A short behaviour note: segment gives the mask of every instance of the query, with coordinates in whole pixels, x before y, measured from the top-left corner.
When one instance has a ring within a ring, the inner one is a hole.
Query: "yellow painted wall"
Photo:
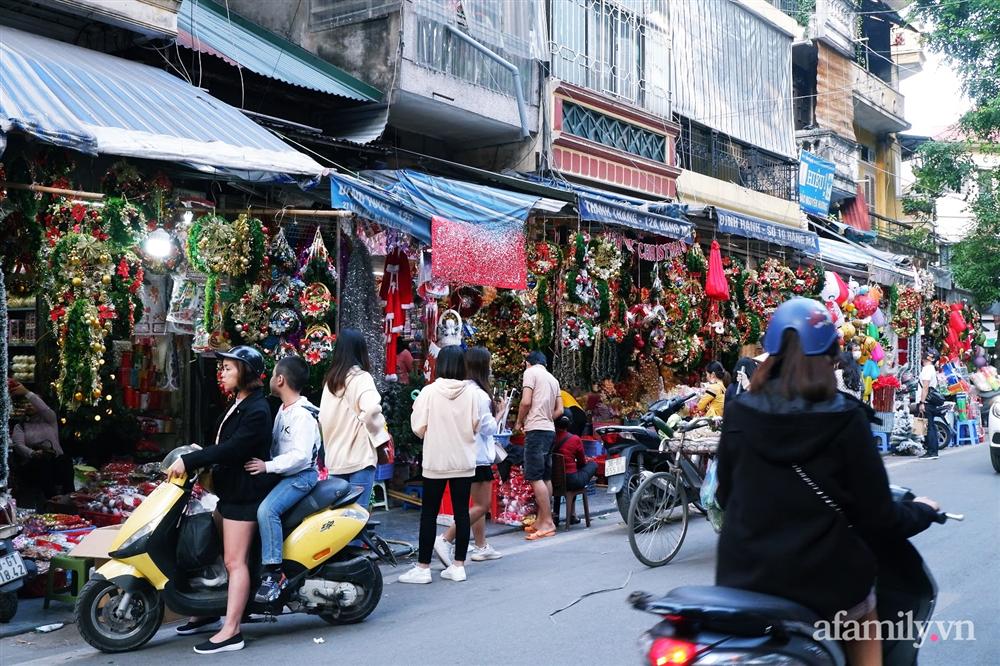
[[[902,206],[898,196],[896,182],[899,176],[896,172],[897,166],[896,158],[900,153],[900,147],[895,137],[891,135],[880,139],[870,132],[855,125],[856,142],[875,149],[875,202],[867,202],[873,206],[876,213],[883,216],[897,220],[902,218]],[[864,173],[859,166],[859,178],[863,177]]]
[[[804,217],[799,208],[798,202],[785,200],[691,171],[685,170],[677,180],[676,186],[679,202],[697,205],[714,205],[751,216],[797,228],[806,228]]]

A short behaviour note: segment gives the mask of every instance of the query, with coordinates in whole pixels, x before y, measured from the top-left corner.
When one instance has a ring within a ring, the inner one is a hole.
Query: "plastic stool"
[[[878,442],[877,447],[880,452],[889,452],[889,439],[887,433],[877,431],[873,431],[872,434],[874,439]]]
[[[89,579],[89,572],[94,563],[92,559],[58,555],[51,559],[50,566],[47,573],[45,597],[43,607],[48,610],[51,600],[74,604],[80,592]],[[66,573],[67,581],[67,587],[59,590],[54,590],[54,577],[57,570],[61,570]]]
[[[955,437],[955,442],[956,446],[978,444],[979,440],[975,421],[959,421],[957,424],[957,429]]]
[[[388,495],[384,481],[378,481],[374,483],[369,504],[369,509],[382,508],[389,511]],[[378,495],[376,491],[381,490],[381,499],[378,499]]]
[[[414,496],[422,501],[423,492],[423,488],[422,484],[409,484],[404,487],[404,494]],[[402,503],[402,507],[404,510],[413,509],[420,509],[420,505],[414,503],[406,502],[405,499]]]

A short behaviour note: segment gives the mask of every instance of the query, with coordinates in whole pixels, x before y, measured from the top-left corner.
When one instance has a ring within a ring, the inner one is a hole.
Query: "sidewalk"
[[[0,624],[0,639],[34,632],[37,627],[59,623],[67,625],[56,631],[76,630],[71,626],[74,622],[74,610],[72,605],[53,601],[48,610],[43,609],[43,599],[20,599],[17,614],[9,624]],[[398,552],[407,550],[402,544],[409,544],[416,550],[419,530],[420,510],[395,507],[390,510],[374,510],[371,519],[380,523],[376,530],[379,535],[391,542]],[[592,518],[617,511],[614,497],[606,493],[606,488],[598,488],[596,494],[587,496]],[[520,527],[494,523],[487,521],[487,537],[521,531]],[[582,500],[578,499],[576,509],[577,517],[583,518]],[[582,523],[571,527],[571,532],[580,530],[585,527]]]

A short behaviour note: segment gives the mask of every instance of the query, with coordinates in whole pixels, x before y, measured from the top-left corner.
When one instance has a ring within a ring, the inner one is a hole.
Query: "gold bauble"
[[[104,275],[101,280],[104,285],[109,285],[111,282],[111,277],[108,275]]]
[[[110,255],[106,254],[102,254],[100,258],[101,263],[106,263],[104,264],[110,263],[111,259]]]
[[[101,348],[101,344],[97,342],[93,342],[91,346],[92,351],[96,353],[100,352]]]
[[[79,258],[76,256],[71,256],[68,262],[72,265],[77,265],[81,262],[79,262]]]
[[[101,367],[102,366],[105,364],[105,360],[102,358],[101,360],[100,358],[98,363]]]
[[[97,414],[99,415],[95,415],[94,418],[95,422],[97,422],[101,421],[101,415]]]
[[[114,398],[110,395],[106,395],[108,396],[105,396],[106,401],[110,401],[109,402]]]
[[[92,393],[95,398],[100,398],[102,394],[102,390],[100,388],[97,388],[93,389]]]
[[[79,277],[73,277],[72,280],[72,285],[76,287],[78,287],[82,285],[82,279]]]
[[[79,402],[83,400],[84,396],[82,392],[76,392],[73,397],[75,401]]]

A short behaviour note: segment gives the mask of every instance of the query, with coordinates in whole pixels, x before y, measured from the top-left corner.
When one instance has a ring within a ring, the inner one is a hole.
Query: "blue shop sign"
[[[794,248],[812,254],[819,254],[819,238],[815,233],[767,221],[757,218],[716,207],[715,210],[718,222],[718,231],[766,242]]]
[[[831,200],[835,169],[835,164],[806,151],[801,151],[800,156],[799,189],[799,201],[801,209],[805,212],[824,217],[828,215]]]

